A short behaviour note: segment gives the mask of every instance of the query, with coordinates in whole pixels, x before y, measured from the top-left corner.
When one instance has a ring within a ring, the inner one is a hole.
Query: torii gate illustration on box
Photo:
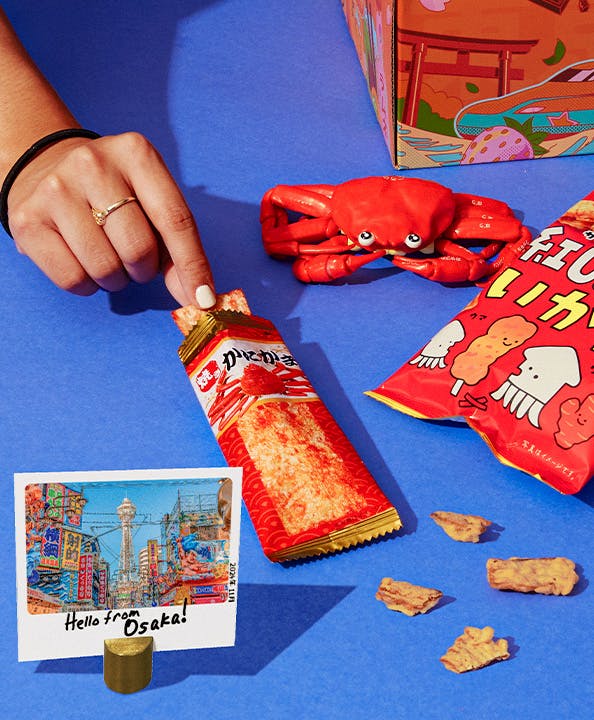
[[[397,28],[397,39],[400,44],[412,46],[411,60],[399,59],[398,70],[409,74],[403,109],[402,122],[412,126],[416,126],[422,79],[425,74],[450,75],[494,79],[498,80],[498,97],[510,93],[512,80],[522,80],[525,72],[519,68],[512,68],[512,57],[516,54],[526,54],[537,44],[539,40],[498,40],[475,38],[458,37],[405,30]],[[450,51],[456,54],[455,62],[449,63],[426,60],[426,56],[429,49]],[[497,56],[497,64],[479,64],[470,62],[470,52]]]

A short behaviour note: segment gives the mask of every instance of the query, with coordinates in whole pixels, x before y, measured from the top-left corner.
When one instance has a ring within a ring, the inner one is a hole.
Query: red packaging
[[[511,265],[497,275],[476,298],[394,374],[369,395],[397,409],[420,418],[462,417],[483,437],[499,460],[531,474],[564,493],[577,493],[594,473],[594,191],[534,239]]]
[[[193,387],[229,465],[243,467],[243,498],[265,553],[274,562],[327,553],[357,544],[401,528],[401,522],[397,512],[374,481],[354,449],[316,393],[272,324],[265,319],[234,312],[205,312],[178,351]]]

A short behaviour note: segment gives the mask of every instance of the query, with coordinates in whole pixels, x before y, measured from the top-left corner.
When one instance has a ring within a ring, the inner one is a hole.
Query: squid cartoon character
[[[419,368],[424,366],[430,369],[447,367],[444,359],[452,346],[456,343],[461,341],[465,336],[464,328],[459,320],[453,320],[435,334],[415,358],[410,361],[410,364],[416,364]]]
[[[525,360],[519,366],[520,373],[510,375],[507,379],[491,396],[520,419],[525,416],[533,426],[540,429],[539,416],[542,409],[564,385],[577,386],[581,379],[578,357],[574,348],[566,346],[540,346],[529,348],[524,351]]]

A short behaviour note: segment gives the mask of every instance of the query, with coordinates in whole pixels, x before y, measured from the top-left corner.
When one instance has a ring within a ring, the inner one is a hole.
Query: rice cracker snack
[[[579,579],[574,561],[564,557],[534,558],[523,558],[514,557],[507,559],[489,558],[486,563],[488,584],[495,589],[528,593],[533,592],[538,594],[555,595],[569,595],[572,591]]]
[[[398,581],[387,577],[382,579],[375,596],[377,600],[382,601],[388,609],[400,612],[408,616],[413,616],[426,613],[438,604],[443,595],[440,590],[412,584],[406,581]]]
[[[592,192],[531,241],[525,241],[514,261],[495,276],[486,288],[403,366],[369,395],[415,417],[434,419],[461,416],[483,437],[500,461],[527,472],[564,493],[578,493],[594,472],[594,195]]]
[[[202,313],[178,351],[197,396],[229,465],[243,467],[243,498],[265,553],[273,562],[317,555],[346,548],[399,529],[401,525],[399,515],[375,482],[352,446],[316,393],[273,325],[266,319],[237,312],[224,310]]]
[[[217,294],[215,306],[208,311],[217,310],[233,310],[248,315],[252,314],[246,298],[241,289],[235,289],[225,293]],[[171,314],[175,323],[184,336],[187,336],[193,328],[204,316],[207,311],[201,309],[194,305],[188,305],[174,310]]]
[[[494,641],[494,629],[489,626],[481,628],[466,626],[462,635],[456,638],[453,644],[440,659],[445,668],[458,674],[479,669],[500,661],[507,660],[510,656],[507,639],[501,638]]]
[[[448,536],[459,542],[467,542],[478,543],[482,534],[492,525],[492,522],[480,516],[474,515],[464,514],[448,511],[433,511],[430,516],[436,524],[441,527]]]

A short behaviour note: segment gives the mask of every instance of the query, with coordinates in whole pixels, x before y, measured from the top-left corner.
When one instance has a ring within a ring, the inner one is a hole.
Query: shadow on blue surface
[[[170,312],[180,306],[169,293],[164,284],[161,275],[154,280],[146,284],[140,285],[131,282],[126,288],[117,292],[109,293],[109,302],[111,311],[119,315],[132,315],[150,310],[160,310]]]
[[[576,564],[575,570],[579,577],[578,581],[570,594],[573,596],[578,595],[582,593],[586,590],[589,585],[589,581],[584,574],[584,568],[580,564]]]
[[[237,619],[236,645],[233,647],[154,653],[153,679],[149,689],[175,684],[192,675],[213,675],[246,676],[256,675],[347,596],[355,586],[328,586],[253,584],[240,584]],[[94,674],[103,672],[103,657],[85,657],[40,662],[35,672],[51,674]]]
[[[214,276],[217,292],[224,292],[241,287],[251,304],[256,298],[264,301],[264,307],[252,307],[253,313],[266,316],[266,298],[274,299],[275,317],[288,315],[298,302],[303,289],[301,284],[291,280],[290,265],[272,262],[264,251],[260,237],[259,208],[255,205],[209,195],[202,187],[189,188],[185,186],[184,195],[197,220],[201,236]],[[130,315],[150,310],[172,311],[179,305],[169,294],[160,276],[153,281],[144,285],[132,283],[121,291],[109,294],[111,312],[121,315]],[[217,244],[220,237],[237,237],[237,248],[230,252],[228,247]],[[263,282],[269,283],[278,270],[277,265],[284,271],[263,291]],[[287,281],[282,288],[278,286],[283,279]]]
[[[481,535],[479,539],[479,543],[483,543],[494,542],[499,538],[501,533],[505,528],[497,523],[492,523]]]
[[[429,615],[434,612],[438,611],[442,608],[456,601],[456,597],[448,595],[443,595],[435,606],[431,608],[423,614]]]
[[[504,639],[507,641],[508,645],[509,659],[512,660],[516,657],[520,649],[519,645],[517,645],[514,638],[510,636],[506,636]]]
[[[118,0],[105,0],[100,3],[73,4],[68,0],[57,0],[49,5],[33,0],[7,0],[1,4],[29,52],[84,127],[90,126],[104,134],[136,130],[146,134],[158,147],[169,165],[176,152],[168,115],[168,93],[171,58],[180,25],[185,19],[210,9],[224,0],[178,0],[174,3],[149,2],[141,13],[133,5],[125,6]]]
[[[581,492],[576,495],[576,499],[577,498],[588,505],[594,508],[594,480],[592,480]]]

